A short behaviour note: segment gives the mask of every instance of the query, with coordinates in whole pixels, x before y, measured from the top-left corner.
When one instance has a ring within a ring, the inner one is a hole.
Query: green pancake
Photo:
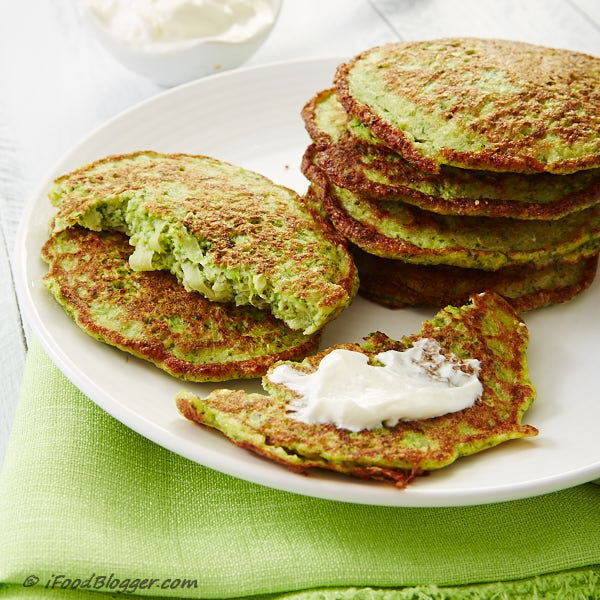
[[[458,458],[486,449],[511,439],[536,435],[536,428],[522,424],[522,417],[535,398],[535,391],[529,379],[526,361],[527,328],[505,301],[495,294],[486,293],[472,297],[472,304],[458,308],[447,307],[423,325],[419,334],[395,341],[380,333],[371,334],[363,344],[346,344],[330,348],[299,363],[294,368],[308,372],[315,370],[322,358],[337,347],[366,354],[370,358],[385,350],[404,350],[423,338],[436,339],[446,355],[452,353],[462,360],[475,358],[480,361],[479,377],[484,391],[474,405],[458,412],[419,421],[400,421],[396,426],[351,431],[328,424],[310,424],[294,419],[287,407],[297,395],[283,385],[270,382],[267,376],[263,378],[263,386],[269,395],[230,390],[216,390],[203,399],[185,390],[176,397],[177,407],[185,417],[199,424],[219,430],[236,444],[299,471],[312,467],[318,467],[365,478],[382,479],[404,488],[417,474],[449,465]]]
[[[525,174],[503,173],[441,166],[438,173],[432,174],[417,169],[395,152],[377,145],[359,140],[348,132],[347,115],[332,90],[324,90],[306,104],[302,112],[306,127],[316,146],[314,161],[336,185],[354,192],[370,194],[392,201],[402,201],[436,213],[472,216],[505,217],[538,220],[557,219],[600,202],[600,169],[592,169],[568,175],[555,175],[547,173]]]
[[[448,38],[436,40],[393,43],[370,49],[339,66],[335,80],[338,97],[349,114],[355,117],[377,137],[421,170],[437,172],[442,164],[475,169],[531,173],[544,171],[563,174],[600,166],[600,58],[576,52],[505,40],[468,38]]]
[[[590,286],[596,275],[598,255],[573,263],[557,263],[538,268],[528,266],[490,271],[439,265],[424,266],[411,264],[403,261],[381,258],[364,252],[354,246],[352,253],[358,270],[360,282],[359,294],[377,303],[393,308],[425,305],[439,307],[464,304],[471,295],[488,290],[503,296],[519,313],[552,304],[566,302]]]
[[[166,155],[149,151],[119,156],[110,156],[58,178],[50,191],[50,198],[58,208],[54,223],[54,233],[76,224],[95,230],[114,229],[126,233],[135,247],[129,263],[136,270],[170,270],[188,290],[197,290],[211,300],[267,308],[292,329],[313,333],[339,314],[351,301],[358,287],[354,266],[343,239],[332,230],[327,222],[311,211],[293,191],[277,185],[260,175],[212,158],[179,154]]]
[[[510,266],[528,265],[539,267],[562,261],[571,262],[596,254],[600,248],[600,204],[555,221],[533,221],[502,218],[468,217],[435,214],[398,201],[376,200],[335,185],[315,166],[312,158],[314,149],[309,148],[303,160],[303,171],[313,184],[312,192],[339,232],[366,252],[386,258],[400,259],[411,263],[424,265],[441,264],[487,270],[495,270]]]
[[[179,285],[175,277],[166,271],[136,272],[129,267],[128,259],[133,250],[124,234],[117,232],[96,232],[75,226],[52,236],[42,248],[42,257],[50,266],[43,282],[57,301],[84,331],[95,338],[150,362],[174,376],[191,381],[221,381],[231,379],[262,376],[271,364],[279,360],[302,358],[317,348],[320,335],[306,336],[290,329],[268,312],[251,307],[211,302],[196,292],[188,292]]]

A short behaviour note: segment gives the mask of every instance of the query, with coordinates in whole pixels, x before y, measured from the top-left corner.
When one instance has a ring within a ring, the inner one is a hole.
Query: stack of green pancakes
[[[390,44],[365,51],[337,68],[333,89],[320,92],[304,107],[302,114],[312,142],[304,155],[302,169],[312,184],[305,199],[331,221],[336,229],[352,243],[363,295],[388,306],[464,304],[469,295],[488,288],[506,297],[517,310],[527,310],[551,303],[567,301],[590,285],[595,275],[600,238],[600,59],[584,54],[509,41],[463,38]]]
[[[302,358],[317,348],[321,330],[351,302],[358,288],[356,269],[345,240],[324,219],[309,209],[297,194],[256,173],[209,157],[138,151],[132,154],[107,157],[66,174],[55,181],[48,195],[57,209],[41,257],[50,265],[43,281],[54,297],[84,331],[99,340],[147,360],[175,376],[192,381],[214,381],[261,376],[276,361]]]

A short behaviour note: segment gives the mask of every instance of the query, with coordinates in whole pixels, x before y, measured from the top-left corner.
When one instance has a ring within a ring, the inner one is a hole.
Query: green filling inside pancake
[[[136,249],[129,261],[135,270],[169,269],[190,290],[197,290],[211,300],[268,308],[291,328],[303,330],[307,334],[316,331],[347,306],[356,292],[357,282],[352,261],[341,238],[305,206],[295,192],[274,184],[260,175],[210,158],[181,155],[163,155],[148,152],[119,157],[110,157],[58,179],[50,193],[51,200],[59,207],[53,231],[59,231],[76,223],[94,230],[115,229],[126,233]]]

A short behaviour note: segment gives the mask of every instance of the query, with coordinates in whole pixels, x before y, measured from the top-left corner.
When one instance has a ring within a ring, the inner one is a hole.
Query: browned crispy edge
[[[427,472],[419,472],[417,468],[412,470],[390,469],[378,467],[367,467],[344,464],[327,463],[302,457],[303,465],[297,465],[291,464],[274,453],[269,451],[268,447],[257,446],[246,441],[238,441],[228,438],[237,446],[283,465],[292,471],[304,475],[309,468],[324,468],[363,479],[370,479],[392,483],[396,488],[403,489],[418,475],[423,475]],[[179,398],[175,401],[177,408],[183,417],[196,424],[210,430],[215,429],[204,424],[201,413],[197,412],[189,400]]]
[[[447,290],[439,289],[438,295],[427,295],[413,289],[399,280],[386,280],[383,290],[378,286],[376,281],[371,282],[369,277],[361,276],[361,286],[359,290],[360,295],[376,303],[393,309],[411,306],[433,306],[439,308],[449,305],[461,305],[467,301],[470,294],[484,291],[484,289],[473,289],[463,295],[454,295]],[[550,290],[540,290],[526,294],[517,298],[502,297],[518,312],[524,312],[552,304],[565,303],[589,287],[595,278],[598,262],[598,254],[583,260],[586,264],[580,280],[573,284]],[[403,302],[396,298],[393,294],[398,292],[403,296]],[[381,259],[375,257],[380,260],[393,260],[391,259]],[[460,266],[455,268],[460,271]]]
[[[484,198],[478,198],[476,202],[472,199],[463,197],[448,199],[437,197],[403,185],[386,185],[371,180],[365,176],[362,170],[351,168],[357,164],[356,151],[371,145],[348,134],[344,140],[336,142],[316,125],[316,108],[323,99],[336,91],[332,87],[319,92],[305,104],[301,113],[307,131],[315,146],[314,159],[316,163],[336,185],[358,193],[364,193],[393,200],[393,196],[399,196],[397,200],[410,203],[429,211],[460,216],[471,216],[506,217],[522,219],[548,220],[560,218],[576,210],[590,206],[600,199],[600,178],[592,183],[588,188],[568,195],[553,203],[518,202]],[[351,169],[340,169],[340,164]]]
[[[371,50],[367,50],[360,53],[348,62],[338,65],[334,79],[334,83],[338,99],[348,114],[356,118],[364,125],[378,138],[391,148],[396,151],[417,168],[426,172],[435,173],[439,172],[439,164],[431,158],[425,156],[416,150],[408,137],[399,129],[383,121],[367,106],[356,101],[350,92],[347,80],[348,74],[356,62],[362,59]]]
[[[348,239],[344,236],[334,227],[329,219],[318,213],[314,205],[307,201],[302,195],[299,199],[311,217],[320,228],[324,236],[332,245],[341,247],[346,255],[348,266],[348,272],[342,279],[338,281],[338,293],[335,297],[331,295],[329,301],[325,305],[332,305],[336,299],[347,297],[350,303],[357,293],[359,283],[357,269],[349,249]]]
[[[598,263],[598,253],[597,255],[582,259],[586,262],[583,274],[580,280],[573,284],[552,290],[542,290],[524,295],[514,300],[507,299],[508,302],[512,304],[516,311],[523,312],[531,310],[552,304],[564,303],[570,300],[580,293],[590,287],[596,275]]]
[[[506,218],[541,220],[551,220],[560,218],[570,213],[590,206],[600,200],[600,177],[583,190],[569,194],[552,203],[519,202],[484,198],[473,199],[462,197],[447,199],[427,194],[403,185],[388,185],[373,181],[366,177],[361,169],[352,168],[356,163],[354,152],[360,148],[361,142],[349,141],[346,147],[342,144],[316,145],[315,163],[325,171],[332,182],[353,192],[371,195],[387,200],[397,200],[412,204],[424,210],[444,214],[462,216],[484,216],[492,218]],[[345,165],[349,169],[340,169],[340,165]]]
[[[309,146],[303,157],[301,167],[302,171],[313,185],[306,194],[317,198],[316,203],[320,203],[336,229],[353,243],[368,252],[384,258],[390,258],[411,260],[420,257],[427,257],[427,265],[435,262],[438,256],[444,257],[449,252],[467,252],[463,247],[448,247],[440,249],[430,249],[422,248],[404,240],[387,237],[379,232],[372,225],[361,223],[350,216],[340,205],[331,192],[330,188],[331,183],[325,174],[313,161],[314,146]],[[473,249],[469,251],[469,256],[485,256],[489,254],[489,250],[479,249]],[[547,260],[543,263],[537,262],[538,266],[543,266],[552,262]],[[595,252],[589,252],[581,258],[593,255]],[[447,260],[440,260],[439,264],[446,264]],[[510,257],[512,253],[506,252],[506,256]],[[544,250],[540,249],[538,253],[543,254]]]
[[[329,182],[326,176],[312,161],[312,154],[315,146],[309,146],[302,159],[301,170],[313,185],[307,192],[309,200],[313,194],[318,196],[318,203],[322,204],[324,209],[337,231],[353,243],[362,248],[369,248],[373,253],[377,252],[384,257],[401,254],[407,256],[433,256],[446,253],[448,249],[440,250],[426,250],[403,240],[391,239],[381,234],[372,226],[360,223],[347,214],[329,192]],[[315,186],[318,190],[318,195],[315,191]]]
[[[332,142],[332,138],[316,126],[316,107],[321,101],[333,91],[331,88],[319,92],[305,104],[301,111],[301,115],[305,125],[305,128],[310,137],[318,148],[324,148]]]

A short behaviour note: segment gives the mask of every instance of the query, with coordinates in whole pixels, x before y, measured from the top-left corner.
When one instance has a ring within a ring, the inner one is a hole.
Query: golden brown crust
[[[531,173],[543,171],[565,173],[600,166],[600,59],[586,54],[505,40],[466,38],[449,38],[439,40],[390,44],[365,51],[338,68],[335,81],[338,98],[350,114],[356,117],[387,145],[399,152],[419,169],[436,173],[441,163],[477,169]],[[373,107],[356,99],[348,83],[354,68],[373,58],[372,70],[383,66],[376,76],[389,94],[407,101],[427,115],[435,115],[440,122],[451,123],[456,131],[466,132],[467,138],[482,144],[474,149],[463,147],[467,144],[446,138],[427,155],[417,148],[412,136],[379,115]]]

